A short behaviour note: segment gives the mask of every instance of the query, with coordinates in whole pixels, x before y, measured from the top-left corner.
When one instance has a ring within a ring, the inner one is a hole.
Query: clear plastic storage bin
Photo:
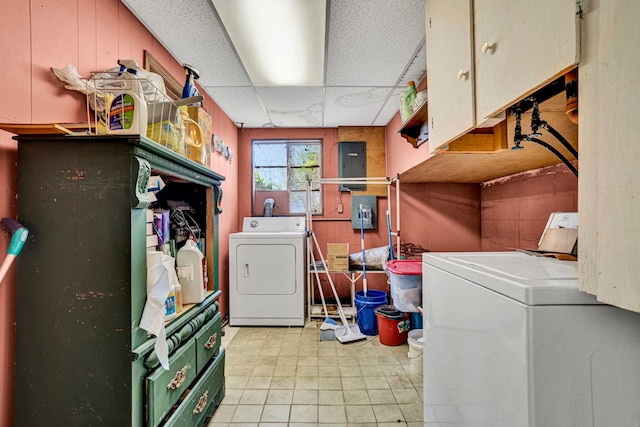
[[[420,260],[392,260],[387,263],[387,267],[390,277],[390,289],[393,305],[399,310],[405,312],[418,312],[417,307],[422,304],[422,265]]]

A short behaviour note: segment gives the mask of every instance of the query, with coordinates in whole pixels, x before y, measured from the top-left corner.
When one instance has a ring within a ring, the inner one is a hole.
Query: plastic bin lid
[[[405,314],[405,313],[397,309],[392,305],[382,305],[374,308],[374,313],[382,316],[388,319],[403,319]]]
[[[387,267],[390,272],[399,275],[422,275],[422,264],[420,260],[392,260],[387,263]]]

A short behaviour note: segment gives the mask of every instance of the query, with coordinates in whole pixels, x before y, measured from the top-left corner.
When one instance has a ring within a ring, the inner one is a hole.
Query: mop
[[[389,245],[389,260],[394,260],[394,252],[392,240],[390,217],[389,209],[386,209],[386,214],[387,226]]]
[[[363,278],[363,291],[365,298],[367,295],[367,286],[366,267],[365,256],[364,233],[364,213],[363,208],[361,203],[359,209],[360,223],[361,245],[362,258]]]
[[[325,317],[325,321],[321,324],[320,329],[321,331],[334,330],[338,327],[338,323],[333,319],[329,317],[328,311],[318,271],[314,254],[313,253],[313,247],[309,244],[307,244],[311,261],[313,267],[314,273],[318,287]],[[313,234],[313,231],[308,232]],[[335,339],[335,337],[332,338]]]
[[[28,230],[18,222],[10,218],[3,218],[1,221],[3,228],[12,235],[12,236],[6,257],[0,266],[0,284],[3,281],[11,265],[22,249],[27,238],[28,234]]]
[[[336,289],[330,274],[329,274],[326,262],[322,256],[322,252],[316,238],[312,231],[310,231],[313,241],[322,261],[323,267],[335,298],[340,319],[342,322],[343,326],[336,327],[335,332],[336,339],[343,344],[363,340],[367,338],[360,330],[358,325],[356,324],[349,325],[345,315]]]

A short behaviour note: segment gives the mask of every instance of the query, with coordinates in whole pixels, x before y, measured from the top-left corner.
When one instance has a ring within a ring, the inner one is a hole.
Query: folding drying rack
[[[376,185],[385,185],[387,189],[387,211],[391,213],[391,186],[395,185],[396,189],[395,200],[395,231],[389,230],[389,244],[393,244],[391,236],[395,236],[397,240],[397,247],[400,248],[400,180],[398,175],[393,178],[379,177],[357,178],[323,178],[307,180],[306,191],[306,214],[307,236],[307,252],[313,251],[315,245],[312,240],[315,239],[312,223],[311,196],[311,187],[317,185],[355,185],[359,184]],[[322,283],[316,283],[314,266],[310,264],[312,260],[310,256],[306,263],[307,267],[307,321],[326,317],[323,306],[316,303],[314,295],[314,285],[320,287]],[[356,319],[357,315],[355,304],[355,290],[356,284],[363,276],[363,271],[357,269],[345,271],[329,271],[323,268],[319,268],[318,273],[325,274],[328,279],[332,280],[329,274],[342,274],[350,281],[350,304],[342,305],[345,317],[352,320]],[[328,317],[339,317],[338,309],[328,309]],[[386,271],[365,269],[367,274],[386,274]],[[315,259],[326,260],[321,251]],[[390,214],[388,218],[390,228],[391,219]]]

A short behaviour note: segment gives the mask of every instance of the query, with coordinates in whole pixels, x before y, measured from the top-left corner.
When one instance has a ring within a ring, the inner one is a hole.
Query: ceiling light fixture
[[[322,86],[324,77],[324,64],[326,21],[326,0],[211,0],[243,64],[255,86]]]

